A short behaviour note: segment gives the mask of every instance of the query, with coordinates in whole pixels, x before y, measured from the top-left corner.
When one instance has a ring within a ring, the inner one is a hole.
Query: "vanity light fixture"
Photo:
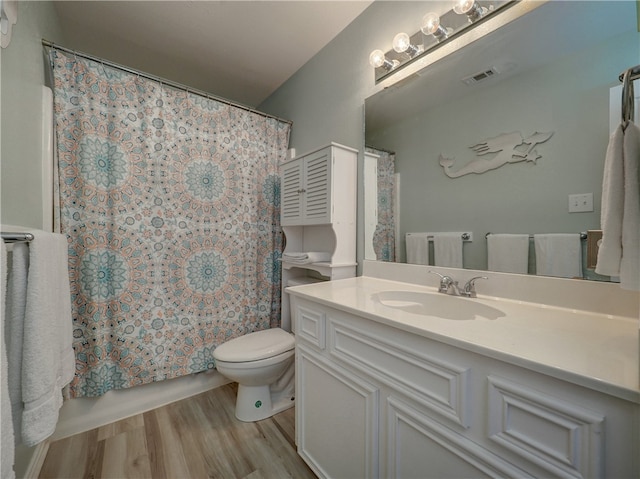
[[[375,68],[379,68],[381,67],[388,71],[392,70],[400,63],[396,60],[392,61],[386,58],[385,53],[381,50],[377,49],[372,51],[369,57],[369,63]]]
[[[374,68],[375,81],[377,83],[387,78],[406,66],[421,59],[426,55],[448,43],[454,38],[477,26],[508,7],[517,4],[519,0],[450,0],[449,10],[443,13],[437,12],[428,12],[422,19],[420,27],[414,34],[398,33],[393,39],[392,48],[387,51],[375,50],[369,55],[369,62]]]
[[[401,53],[405,52],[411,59],[423,52],[423,46],[416,46],[412,44],[409,35],[403,32],[396,35],[393,40],[393,48],[396,52]]]
[[[430,12],[423,17],[422,22],[421,31],[426,35],[433,35],[436,39],[439,42],[449,37],[449,31],[441,25],[440,18],[436,13]]]
[[[453,11],[458,14],[463,14],[467,15],[468,20],[471,24],[482,18],[486,14],[488,10],[480,5],[476,0],[458,0],[453,8]]]

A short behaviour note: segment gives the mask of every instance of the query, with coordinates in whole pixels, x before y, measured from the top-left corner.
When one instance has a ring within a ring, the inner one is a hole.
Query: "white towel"
[[[3,479],[13,479],[15,476],[13,465],[15,460],[15,439],[11,409],[11,401],[9,395],[7,351],[5,337],[5,317],[7,274],[7,250],[3,240],[0,244],[0,317],[0,382],[0,426],[1,430],[0,439],[0,472]]]
[[[624,132],[624,204],[622,224],[622,255],[620,263],[620,284],[623,289],[640,291],[640,164],[640,128],[630,121]]]
[[[582,269],[581,240],[579,234],[536,234],[534,237],[536,260],[536,274],[538,275],[571,278],[582,278]]]
[[[434,261],[436,266],[462,268],[463,264],[462,250],[463,242],[461,235],[458,233],[451,234],[443,233],[434,235]]]
[[[66,237],[59,234],[30,230],[35,235],[29,246],[29,265],[23,339],[22,364],[22,400],[24,407],[22,414],[22,442],[27,446],[32,446],[47,438],[54,432],[58,418],[59,409],[63,402],[62,388],[72,380],[75,363],[75,358],[72,347],[72,322],[68,268],[68,250]]]
[[[289,252],[287,253],[283,253],[282,257],[283,261],[300,264],[306,264],[323,262],[327,262],[331,261],[331,254],[324,252]]]
[[[428,236],[424,234],[407,234],[405,238],[406,246],[406,255],[408,264],[412,264],[429,265],[429,243]]]
[[[5,332],[7,339],[7,353],[9,369],[9,395],[11,400],[14,432],[16,439],[16,443],[21,443],[22,403],[22,364],[24,327],[27,291],[27,280],[29,264],[29,249],[26,243],[15,243],[12,247],[11,259],[8,273],[6,303]]]
[[[492,271],[524,274],[528,274],[528,260],[530,239],[528,234],[491,234],[487,236],[488,270]]]
[[[622,229],[624,202],[624,169],[623,160],[624,130],[620,124],[610,138],[606,154],[603,177],[601,209],[601,227],[603,231],[603,235],[598,252],[597,264],[595,271],[599,274],[609,276],[620,276],[620,263],[622,256]]]

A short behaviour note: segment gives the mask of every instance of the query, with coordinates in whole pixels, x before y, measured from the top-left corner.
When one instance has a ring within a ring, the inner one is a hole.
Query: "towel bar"
[[[439,234],[445,234],[443,233],[431,233],[413,232],[409,232],[404,235],[406,236],[404,237],[413,235],[426,236],[429,241],[433,241],[435,236]],[[471,232],[461,232],[460,234],[464,242],[465,241],[473,241],[473,233]]]
[[[5,232],[1,232],[1,234],[3,241],[8,243],[23,242],[29,242],[34,239],[34,235],[30,233],[21,233]]]
[[[585,232],[581,232],[580,235],[580,239],[582,240],[586,240],[587,238],[587,233]],[[491,232],[487,232],[485,236],[485,238],[489,238],[487,237],[492,234]],[[533,239],[535,235],[531,234],[529,236],[530,239]]]

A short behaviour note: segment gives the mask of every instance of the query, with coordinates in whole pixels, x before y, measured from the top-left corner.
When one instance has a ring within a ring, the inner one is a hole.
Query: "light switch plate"
[[[584,212],[593,212],[593,193],[586,193],[584,194],[575,194],[569,195],[569,213]]]

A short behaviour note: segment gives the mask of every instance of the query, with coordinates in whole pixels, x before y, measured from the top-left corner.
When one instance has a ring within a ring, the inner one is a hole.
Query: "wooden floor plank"
[[[293,408],[265,420],[253,423],[245,423],[235,418],[235,400],[237,384],[223,386],[175,403],[83,433],[51,443],[40,473],[39,478],[110,478],[127,479],[131,478],[176,479],[204,478],[239,479],[278,479],[289,478],[312,479],[316,477],[297,454],[294,443],[295,413]]]
[[[105,478],[119,479],[122,478],[147,478],[152,477],[150,462],[146,444],[144,427],[140,428],[132,429],[110,437],[104,440],[104,451],[100,477]]]
[[[100,441],[130,430],[144,427],[144,422],[142,413],[134,416],[117,421],[98,428],[98,441]]]
[[[99,472],[102,462],[102,446],[97,440],[97,429],[59,440],[51,443],[39,475],[40,478],[52,478],[99,477]]]
[[[189,469],[185,458],[180,435],[174,426],[167,406],[145,413],[144,412],[145,434],[151,467],[152,478],[185,478],[190,477]]]

